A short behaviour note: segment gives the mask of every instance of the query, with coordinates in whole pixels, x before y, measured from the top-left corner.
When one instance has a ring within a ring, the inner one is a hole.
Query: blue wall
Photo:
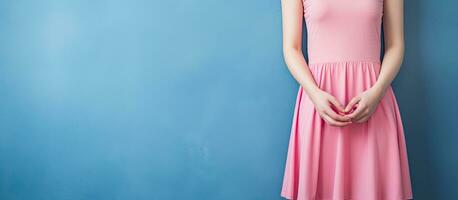
[[[157,199],[262,200],[279,199],[281,183],[297,86],[284,64],[281,52],[281,13],[279,1],[221,1],[75,0],[10,1],[6,0],[0,2],[0,200],[57,200]],[[458,199],[458,191],[452,188],[458,184],[458,156],[458,132],[456,127],[458,71],[458,20],[455,9],[458,3],[444,0],[434,1],[406,1],[406,59],[398,77],[393,84],[404,119],[415,199]]]
[[[457,124],[458,116],[458,63],[458,16],[456,10],[458,2],[447,0],[430,1],[424,0],[405,1],[405,15],[406,53],[404,63],[399,75],[393,84],[404,120],[413,185],[415,199],[426,199],[443,200],[458,199],[458,174],[456,170],[458,166],[458,128]]]

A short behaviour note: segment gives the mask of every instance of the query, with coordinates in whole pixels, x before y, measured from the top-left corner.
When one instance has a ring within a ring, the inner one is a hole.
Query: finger
[[[367,109],[364,109],[361,113],[361,114],[354,117],[353,120],[354,121],[358,121],[367,116],[368,114],[368,113]]]
[[[368,117],[367,116],[366,114],[361,114],[360,116],[356,117],[353,119],[351,120],[356,123],[360,123],[364,122],[364,119]]]
[[[344,111],[346,113],[350,111],[351,111],[351,110],[360,100],[359,96],[352,98],[345,108]]]
[[[333,119],[326,114],[324,114],[323,117],[326,122],[327,120],[327,123],[333,126],[344,126],[349,124],[352,123],[351,121],[347,122],[340,122]]]
[[[366,110],[361,116],[359,116],[355,117],[353,121],[356,121],[357,123],[361,123],[367,120],[371,115],[371,113],[370,112]]]
[[[363,113],[366,108],[366,106],[363,106],[361,105],[359,106],[351,113],[347,115],[349,117],[353,119],[357,118],[358,117]]]
[[[359,105],[357,102],[351,109],[350,107],[350,110],[344,114],[348,114],[346,115],[350,114],[356,110]]]
[[[324,109],[325,114],[326,114],[333,119],[337,121],[349,121],[352,119],[347,116],[341,115],[340,115],[336,113],[331,109],[330,108],[325,110]]]
[[[356,123],[362,123],[367,121],[370,117],[369,115],[365,115],[365,116],[357,120],[356,119]]]
[[[331,96],[329,100],[334,107],[336,107],[338,111],[343,113],[344,112],[344,108],[343,106],[335,97]]]

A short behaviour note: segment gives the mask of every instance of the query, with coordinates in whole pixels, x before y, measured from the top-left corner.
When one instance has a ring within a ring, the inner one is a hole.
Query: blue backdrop
[[[169,200],[182,199],[211,200],[264,200],[279,199],[297,85],[284,64],[281,49],[281,18],[280,1],[238,1],[208,0],[196,1],[116,0],[45,0],[39,1],[3,0],[0,4],[0,200],[78,200],[139,199]],[[404,120],[415,199],[457,199],[458,169],[457,93],[458,75],[458,18],[456,12],[457,2],[442,0],[434,1],[406,1],[406,55],[403,67],[393,85]]]

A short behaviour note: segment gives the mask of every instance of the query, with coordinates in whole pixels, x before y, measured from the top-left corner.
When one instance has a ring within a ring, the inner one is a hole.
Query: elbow
[[[284,45],[283,48],[283,55],[286,62],[287,62],[287,61],[292,55],[296,55],[297,53],[302,52],[302,48],[300,46],[294,45]]]
[[[302,51],[302,47],[299,45],[283,45],[283,51],[284,53],[293,52]]]
[[[396,48],[399,56],[400,62],[402,63],[404,59],[405,51],[405,46],[403,42],[400,42],[397,46]]]
[[[395,45],[397,50],[402,58],[403,57],[404,57],[405,50],[405,46],[404,42],[397,42],[399,43]]]
[[[385,48],[385,53],[387,53],[397,55],[397,58],[398,56],[401,62],[404,58],[405,50],[405,46],[403,42],[394,42],[396,43],[387,44]]]

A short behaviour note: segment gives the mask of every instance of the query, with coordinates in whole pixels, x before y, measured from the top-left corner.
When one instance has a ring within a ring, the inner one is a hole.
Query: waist
[[[342,39],[337,41],[334,37],[332,39],[321,41],[314,40],[312,39],[308,41],[307,51],[309,60],[312,63],[334,62],[353,61],[363,61],[380,62],[381,56],[381,44],[374,39],[374,41],[362,40],[346,40]]]
[[[377,64],[381,65],[381,61],[380,58],[362,57],[364,58],[335,58],[331,59],[327,58],[310,58],[309,56],[308,63],[309,65],[313,65],[332,64],[340,64],[338,65],[347,64],[368,63]]]

